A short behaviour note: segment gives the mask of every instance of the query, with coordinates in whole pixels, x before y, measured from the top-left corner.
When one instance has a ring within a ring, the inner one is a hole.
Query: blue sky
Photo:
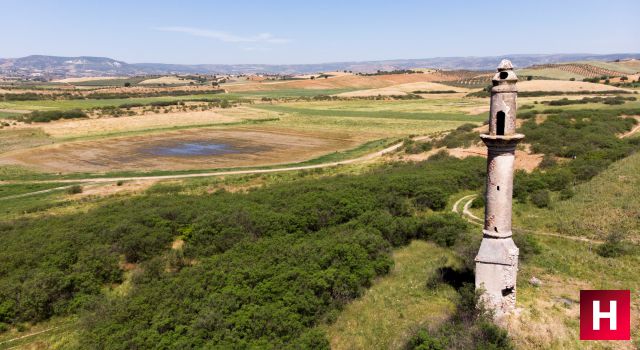
[[[197,63],[311,63],[448,56],[486,56],[527,53],[600,53],[640,52],[640,0],[592,1],[586,0],[486,1],[344,1],[247,1],[237,0],[215,1],[119,1],[60,1],[0,0],[0,57],[18,57],[34,54],[69,56],[105,56],[130,62]]]

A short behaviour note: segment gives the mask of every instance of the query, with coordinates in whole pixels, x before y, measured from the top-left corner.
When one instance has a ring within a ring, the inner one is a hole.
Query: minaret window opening
[[[509,288],[502,289],[502,296],[505,297],[513,293],[514,291],[514,287],[507,287]]]
[[[503,111],[499,111],[496,115],[497,118],[496,123],[497,135],[504,135],[505,131],[505,114]]]
[[[500,72],[499,77],[501,79],[506,79],[508,76],[508,72],[504,71],[502,72]]]
[[[497,191],[500,191],[500,186],[497,186]]]

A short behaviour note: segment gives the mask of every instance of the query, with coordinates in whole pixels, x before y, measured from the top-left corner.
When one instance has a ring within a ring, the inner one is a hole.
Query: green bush
[[[513,235],[513,239],[516,245],[519,249],[519,256],[521,260],[525,261],[531,258],[532,256],[540,254],[542,251],[542,246],[536,238],[536,237],[530,234],[522,233],[518,233]]]
[[[539,208],[546,208],[550,206],[551,204],[550,192],[547,190],[537,190],[531,194],[531,202],[536,206]]]
[[[472,202],[471,207],[472,208],[483,208],[485,205],[485,196],[484,192],[475,197]]]
[[[557,165],[557,161],[555,159],[552,155],[545,154],[542,159],[538,167],[541,169],[553,168],[554,167]]]
[[[67,111],[35,111],[25,115],[20,116],[17,120],[28,123],[33,122],[42,122],[44,123],[61,119],[70,119],[87,118],[88,116],[83,112],[79,110],[69,110]]]
[[[468,131],[471,125],[475,129],[475,125],[470,124],[466,124],[453,131],[447,134],[446,136],[439,140],[435,141],[435,146],[438,147],[454,148],[463,147],[469,147],[476,142],[480,140],[478,132]]]
[[[430,334],[426,330],[422,329],[415,335],[411,338],[406,347],[407,350],[443,350],[447,349],[447,344],[446,339],[441,338]]]
[[[78,185],[72,185],[67,191],[68,194],[78,194],[83,192],[83,190],[82,186]]]
[[[421,192],[416,195],[415,200],[418,208],[423,209],[428,208],[435,211],[443,210],[446,206],[448,197],[448,195],[437,187],[422,189]]]
[[[618,232],[615,232],[608,235],[604,243],[600,245],[597,249],[597,254],[603,257],[608,258],[613,258],[618,257],[624,255],[627,251],[623,239],[623,235]]]
[[[560,191],[560,200],[567,200],[574,197],[575,193],[574,190],[570,188],[565,188]]]
[[[426,152],[432,149],[433,147],[433,143],[429,141],[415,141],[409,138],[408,138],[403,141],[403,146],[405,150],[406,153],[411,154],[416,154]]]

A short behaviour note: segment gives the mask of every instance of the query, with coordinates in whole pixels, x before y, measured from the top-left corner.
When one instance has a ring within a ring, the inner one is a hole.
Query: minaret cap
[[[506,59],[503,59],[500,63],[497,68],[498,71],[513,70],[513,66],[510,60]]]

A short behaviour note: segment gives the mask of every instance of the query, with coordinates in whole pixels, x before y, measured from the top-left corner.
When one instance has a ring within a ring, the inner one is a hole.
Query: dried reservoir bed
[[[344,133],[324,133],[272,128],[265,130],[248,127],[240,127],[229,129],[208,129],[184,130],[157,134],[63,143],[13,151],[0,155],[0,165],[19,165],[42,171],[63,173],[76,172],[101,172],[121,170],[184,170],[266,165],[297,162],[317,157],[327,153],[353,148],[363,141]]]

